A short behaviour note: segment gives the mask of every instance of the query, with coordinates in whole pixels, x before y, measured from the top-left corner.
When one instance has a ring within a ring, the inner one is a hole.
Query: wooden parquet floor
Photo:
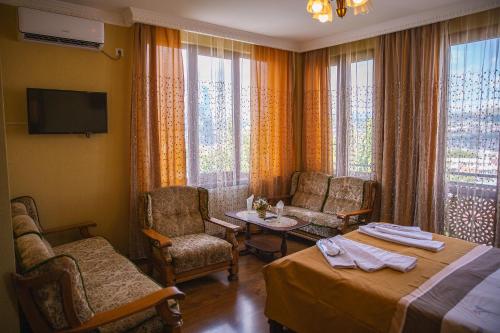
[[[181,310],[184,320],[182,331],[186,333],[231,333],[235,332],[242,333],[263,333],[269,331],[267,319],[264,315],[264,308],[266,296],[265,284],[262,273],[262,267],[268,263],[271,259],[250,254],[240,257],[239,266],[239,281],[228,282],[226,272],[220,272],[194,280],[178,284],[179,289],[186,293],[186,298],[181,304]],[[292,238],[288,242],[288,254],[295,252],[312,245],[312,243]],[[244,239],[239,239],[241,245]]]

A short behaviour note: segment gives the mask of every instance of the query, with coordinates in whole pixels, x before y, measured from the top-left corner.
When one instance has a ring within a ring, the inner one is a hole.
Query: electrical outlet
[[[119,58],[123,57],[124,55],[124,50],[121,48],[115,48],[115,56]]]

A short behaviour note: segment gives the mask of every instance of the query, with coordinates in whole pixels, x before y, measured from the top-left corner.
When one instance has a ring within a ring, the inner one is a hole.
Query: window
[[[238,185],[248,183],[250,134],[250,62],[248,58],[239,53],[212,49],[199,46],[186,45],[183,50],[184,54],[185,78],[186,128],[188,184],[203,186],[209,188]]]
[[[492,244],[495,236],[497,196],[497,185],[500,139],[500,67],[500,37],[451,45],[449,49],[449,64],[448,68],[445,173],[445,178],[447,195],[445,215],[445,232],[453,236],[480,243]]]
[[[332,110],[332,125],[334,133],[334,163],[338,176],[348,175],[366,178],[370,178],[373,172],[372,159],[373,81],[374,64],[372,52],[364,52],[355,60],[345,55],[334,57],[330,69],[331,80]]]

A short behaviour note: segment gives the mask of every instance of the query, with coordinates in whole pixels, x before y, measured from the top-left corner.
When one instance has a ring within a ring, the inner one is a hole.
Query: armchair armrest
[[[240,230],[240,227],[236,225],[223,221],[213,217],[212,217],[208,220],[205,221],[215,224],[224,228],[228,231],[237,232]]]
[[[62,226],[55,227],[51,228],[47,228],[43,230],[43,234],[45,235],[73,230],[78,229],[83,238],[88,238],[93,237],[90,233],[88,229],[90,227],[96,227],[97,225],[96,223],[89,221],[85,221],[87,222],[84,222],[73,224]]]
[[[372,209],[362,209],[360,210],[351,211],[345,212],[339,212],[336,214],[338,218],[343,220],[343,222],[338,228],[338,230],[342,233],[346,233],[349,229],[348,224],[349,226],[349,221],[350,217],[355,216],[370,214],[372,211]]]
[[[360,210],[351,211],[345,212],[339,212],[336,214],[339,219],[345,219],[350,217],[353,216],[363,215],[368,214],[372,212],[372,209],[362,209]]]
[[[152,229],[142,229],[142,233],[152,242],[155,247],[161,248],[168,247],[172,245],[172,240],[168,237],[161,234]]]
[[[156,307],[159,314],[167,323],[168,324],[174,327],[179,327],[182,323],[179,313],[173,311],[164,307],[168,307],[167,300],[171,299],[180,300],[184,299],[185,295],[175,287],[167,287],[132,302],[108,311],[97,313],[88,321],[79,326],[64,331],[64,333],[72,333],[87,332],[109,323],[122,319],[126,317],[145,310],[149,308]],[[165,316],[169,316],[172,318],[163,318]]]
[[[289,205],[291,203],[292,197],[291,195],[283,195],[281,196],[277,196],[269,198],[268,199],[269,204],[274,205],[276,205],[281,199],[285,204]]]

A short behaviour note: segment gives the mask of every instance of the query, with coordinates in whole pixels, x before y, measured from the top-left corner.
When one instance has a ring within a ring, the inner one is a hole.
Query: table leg
[[[282,233],[281,249],[281,253],[282,257],[286,256],[287,254],[287,233],[285,232]]]
[[[250,224],[251,226],[251,224],[247,222],[246,224],[245,239],[247,240],[251,239]],[[250,252],[249,246],[245,245],[245,249],[241,250],[239,253],[240,256],[244,256],[249,254]]]

